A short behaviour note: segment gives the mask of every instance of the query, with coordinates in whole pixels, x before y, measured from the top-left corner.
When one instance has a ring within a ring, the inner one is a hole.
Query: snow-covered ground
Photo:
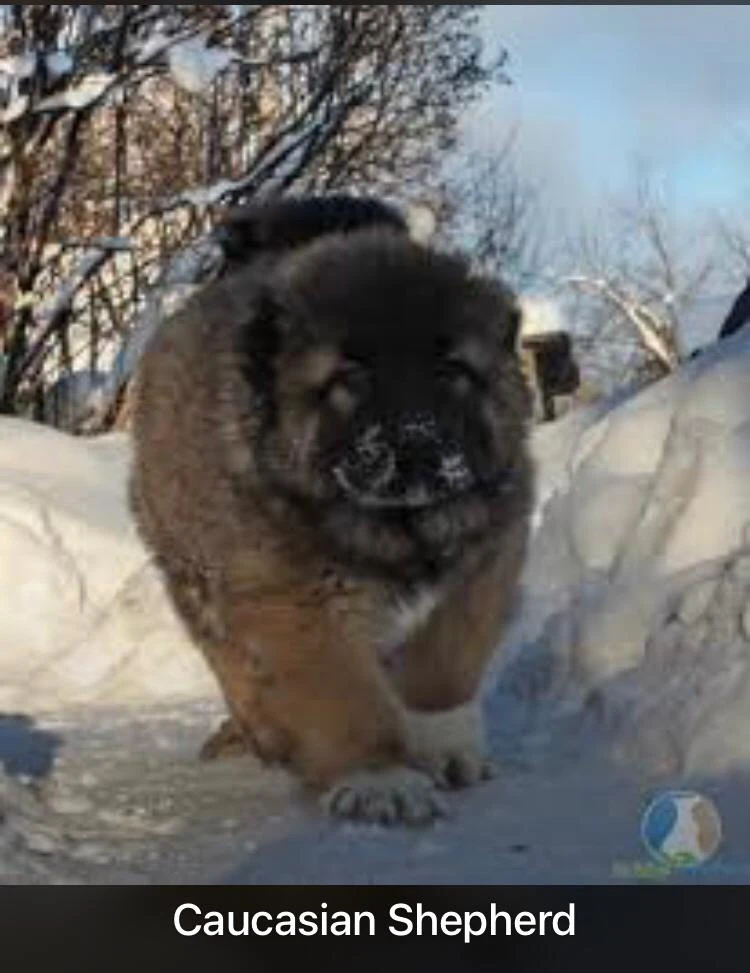
[[[430,829],[413,831],[334,825],[303,802],[290,779],[244,758],[206,766],[196,761],[197,748],[223,712],[213,681],[166,603],[161,585],[127,515],[125,496],[128,443],[121,435],[84,441],[12,419],[0,422],[0,710],[0,865],[0,882],[365,882],[538,883],[627,881],[648,858],[639,836],[642,813],[650,799],[666,790],[694,790],[712,799],[722,817],[724,838],[719,857],[700,872],[670,881],[750,882],[750,834],[746,826],[750,772],[750,334],[741,334],[695,360],[678,375],[617,406],[588,408],[535,432],[541,499],[518,618],[487,689],[487,709],[499,779],[450,799],[451,816]]]

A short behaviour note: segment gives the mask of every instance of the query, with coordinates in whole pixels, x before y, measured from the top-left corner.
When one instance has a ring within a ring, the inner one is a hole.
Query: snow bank
[[[617,751],[649,770],[668,773],[717,772],[750,764],[750,333],[714,347],[678,374],[613,409],[579,412],[556,425],[540,428],[534,441],[540,469],[541,508],[526,574],[526,604],[513,639],[517,652],[523,646],[525,668],[535,651],[558,680],[548,690],[593,708]]]
[[[161,582],[137,536],[126,505],[127,440],[119,436],[90,440],[77,439],[31,423],[8,419],[0,421],[0,710],[33,714],[81,704],[101,704],[194,697],[214,693],[213,684],[198,653],[194,651],[166,601]]]

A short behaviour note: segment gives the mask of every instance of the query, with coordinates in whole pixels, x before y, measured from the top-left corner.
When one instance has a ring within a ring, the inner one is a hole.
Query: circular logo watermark
[[[722,825],[720,816],[713,802],[699,793],[674,791],[665,793],[653,800],[644,813],[641,824],[641,835],[644,845],[652,859],[660,865],[676,869],[695,869],[707,864],[719,850],[722,840]]]

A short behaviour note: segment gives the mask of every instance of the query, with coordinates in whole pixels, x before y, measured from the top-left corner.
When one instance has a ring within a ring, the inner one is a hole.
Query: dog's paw
[[[468,787],[495,777],[495,767],[486,754],[483,739],[481,712],[478,704],[472,703],[449,711],[431,712],[410,711],[407,720],[407,743],[409,755],[413,764],[428,774],[439,788],[450,789]]]
[[[200,760],[208,762],[218,760],[223,760],[243,756],[252,751],[252,747],[237,725],[232,719],[225,720],[221,725],[204,744],[200,751]]]
[[[353,773],[335,784],[324,797],[323,804],[328,813],[335,817],[365,822],[391,825],[396,824],[423,825],[445,815],[447,810],[430,777],[418,771],[405,767],[395,767],[378,771],[361,771]]]

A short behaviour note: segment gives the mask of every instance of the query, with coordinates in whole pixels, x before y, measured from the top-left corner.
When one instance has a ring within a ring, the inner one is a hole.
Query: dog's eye
[[[353,394],[360,395],[365,393],[369,387],[370,381],[370,377],[369,373],[365,367],[356,363],[348,363],[336,370],[331,379],[331,385],[339,385],[345,388]]]
[[[444,360],[439,367],[439,377],[455,391],[461,394],[465,394],[473,390],[481,389],[484,385],[484,378],[475,368],[461,359],[454,358]]]
[[[370,388],[370,373],[362,366],[353,362],[348,362],[337,369],[329,378],[322,390],[322,396],[336,406],[343,408],[351,407],[366,397]]]

